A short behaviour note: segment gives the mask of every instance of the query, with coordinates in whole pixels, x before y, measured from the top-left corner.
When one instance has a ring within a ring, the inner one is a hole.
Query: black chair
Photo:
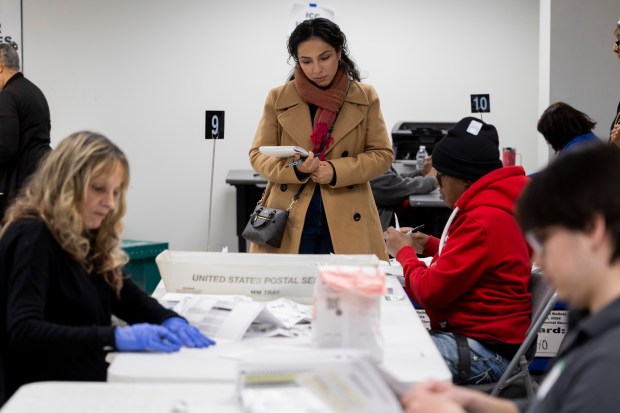
[[[471,385],[465,386],[489,393],[494,396],[513,398],[514,397],[533,397],[535,392],[535,385],[529,372],[528,367],[536,351],[538,332],[556,303],[557,293],[543,279],[542,270],[536,269],[531,272],[529,287],[532,303],[532,312],[531,323],[526,333],[526,337],[501,377],[496,383],[477,385]],[[522,381],[520,386],[515,382]]]

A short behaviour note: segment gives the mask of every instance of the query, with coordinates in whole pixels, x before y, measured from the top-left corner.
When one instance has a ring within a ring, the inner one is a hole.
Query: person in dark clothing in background
[[[23,76],[20,70],[19,58],[16,44],[14,42],[7,44],[0,44],[0,197],[0,221],[7,206],[17,193],[27,177],[31,175],[38,165],[41,158],[51,150],[50,143],[50,132],[51,126],[49,106],[43,93],[39,88]]]
[[[411,172],[399,173],[392,167],[382,175],[371,180],[370,184],[380,217],[382,229],[385,231],[390,225],[393,225],[394,213],[401,207],[407,207],[409,195],[427,194],[437,188],[436,171],[432,168],[431,157],[427,157],[425,161],[424,166]]]

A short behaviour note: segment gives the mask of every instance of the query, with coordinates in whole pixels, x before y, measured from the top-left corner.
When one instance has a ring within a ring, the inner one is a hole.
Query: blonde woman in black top
[[[82,381],[105,381],[107,371],[106,354],[111,351],[143,351],[174,352],[182,347],[206,347],[214,343],[172,311],[164,308],[123,275],[122,266],[129,260],[119,246],[126,207],[125,196],[129,181],[129,165],[123,152],[104,136],[90,132],[78,132],[63,140],[46,158],[8,210],[0,238],[0,353],[2,365],[0,379],[5,385],[7,398],[20,386],[29,382],[55,380]],[[127,327],[111,326],[112,313],[128,323]]]

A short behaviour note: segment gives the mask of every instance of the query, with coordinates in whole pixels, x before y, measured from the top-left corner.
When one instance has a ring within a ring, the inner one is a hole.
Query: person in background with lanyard
[[[615,145],[620,147],[620,102],[619,102],[614,120],[611,126],[610,139],[610,143],[614,143]],[[620,60],[620,19],[615,27],[614,34],[616,38],[613,48],[613,51],[618,57]]]
[[[345,35],[335,23],[322,17],[304,21],[295,28],[288,40],[288,53],[296,64],[292,75],[287,83],[272,90],[267,97],[262,117],[248,155],[253,169],[268,180],[263,205],[272,208],[287,209],[300,187],[306,184],[297,203],[292,207],[280,248],[251,244],[250,252],[320,254],[374,254],[384,261],[388,259],[378,214],[369,183],[371,179],[384,173],[390,166],[393,156],[392,146],[383,118],[377,93],[371,85],[361,83],[358,69],[349,56]],[[293,158],[277,158],[260,154],[259,146],[296,145],[308,150],[311,154],[301,163],[289,167]]]
[[[20,189],[27,177],[31,175],[39,163],[41,158],[50,151],[50,131],[51,127],[50,112],[46,98],[39,88],[23,76],[20,70],[19,56],[17,52],[17,45],[13,42],[9,44],[0,44],[0,219],[0,223],[7,205]]]
[[[542,269],[546,280],[556,289],[559,299],[581,313],[577,316],[579,320],[565,337],[552,366],[539,386],[536,396],[529,400],[511,400],[496,398],[480,392],[447,383],[432,382],[420,383],[401,399],[407,413],[558,413],[589,412],[606,413],[617,412],[620,401],[618,386],[620,379],[620,352],[617,347],[620,342],[620,192],[620,151],[612,145],[594,145],[575,151],[569,151],[535,176],[518,201],[517,216],[520,226],[535,253],[535,260]]]
[[[122,268],[129,260],[119,245],[126,206],[125,200],[129,182],[129,165],[123,152],[104,136],[90,132],[80,132],[67,137],[50,153],[6,212],[6,223],[0,234],[0,386],[7,398],[23,384],[39,381],[105,381],[107,373],[106,355],[112,351],[143,351],[174,352],[183,346],[201,348],[215,344],[174,312],[163,307],[124,276]],[[130,325],[125,327],[110,325],[113,314]],[[0,393],[0,404],[5,400]]]

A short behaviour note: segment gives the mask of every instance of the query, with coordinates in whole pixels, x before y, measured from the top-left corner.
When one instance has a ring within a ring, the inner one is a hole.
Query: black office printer
[[[456,122],[413,122],[406,121],[399,122],[393,127],[392,132],[393,147],[395,155],[395,161],[408,161],[415,162],[420,145],[424,145],[428,154],[432,156],[432,151],[435,144],[446,135],[448,130],[456,124]]]

